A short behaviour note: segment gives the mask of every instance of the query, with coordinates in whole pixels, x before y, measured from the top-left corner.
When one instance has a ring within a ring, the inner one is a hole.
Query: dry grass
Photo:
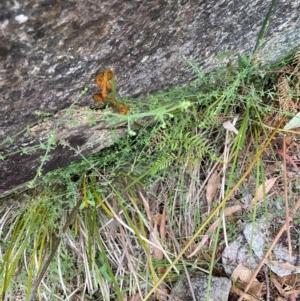
[[[191,271],[200,271],[212,275],[225,275],[221,260],[221,254],[226,245],[235,239],[242,223],[273,212],[285,220],[279,233],[283,233],[292,220],[290,213],[296,214],[300,175],[298,166],[299,132],[294,129],[287,136],[282,136],[284,120],[298,113],[300,51],[291,63],[283,68],[267,73],[265,84],[258,86],[256,81],[258,74],[248,77],[249,69],[236,69],[234,74],[230,70],[230,81],[216,89],[217,75],[213,73],[213,85],[204,87],[207,92],[189,92],[188,100],[193,104],[183,111],[178,111],[179,104],[175,103],[176,110],[172,113],[172,106],[168,106],[168,114],[162,115],[163,121],[150,129],[143,129],[134,137],[128,137],[114,148],[61,171],[57,171],[47,176],[37,190],[2,202],[2,212],[0,222],[0,265],[2,294],[3,300],[11,300],[22,291],[27,300],[145,300],[149,298],[167,300],[173,285],[183,273],[189,276]],[[294,296],[298,296],[299,286],[294,278],[284,280],[273,277],[260,279],[270,290],[273,300]],[[232,288],[232,301],[246,293],[259,271],[259,267],[247,285],[239,284]],[[273,233],[275,237],[273,243],[277,243],[280,234]],[[294,286],[284,291],[283,286],[292,285],[291,280]],[[178,91],[168,95],[173,100]],[[226,68],[218,76],[223,79]],[[248,203],[244,203],[246,195],[251,199]],[[287,241],[291,246],[291,237],[287,234]],[[263,290],[262,297],[268,293]]]

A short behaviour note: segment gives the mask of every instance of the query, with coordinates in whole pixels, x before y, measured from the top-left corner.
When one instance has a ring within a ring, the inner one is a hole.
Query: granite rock
[[[190,286],[187,277],[184,277],[176,283],[175,287],[172,289],[171,294],[170,301],[193,301],[193,296],[191,290],[192,288],[193,290],[196,301],[207,301],[205,300],[214,301],[227,301],[231,287],[231,283],[230,279],[223,277],[211,277],[210,291],[208,299],[206,299],[207,292],[209,279],[207,275],[194,274],[190,276],[190,280],[191,288]]]
[[[40,163],[41,150],[29,155],[20,155],[20,149],[25,146],[38,146],[41,142],[45,143],[53,130],[51,127],[39,137],[25,130],[36,126],[38,121],[37,110],[50,115],[49,119],[63,114],[70,105],[77,101],[80,108],[89,109],[94,103],[92,96],[98,89],[95,83],[95,75],[106,68],[111,68],[115,72],[119,97],[141,97],[145,95],[189,83],[197,76],[182,58],[183,55],[206,71],[226,63],[215,58],[225,52],[231,51],[233,60],[237,54],[246,55],[252,52],[261,26],[272,1],[220,0],[209,1],[203,0],[136,0],[132,1],[104,0],[39,0],[0,1],[0,155],[5,156],[6,160],[0,163],[0,193],[10,191],[32,179],[35,169]],[[299,0],[290,1],[278,0],[272,13],[267,31],[260,49],[260,59],[266,63],[274,61],[299,44],[300,37]],[[99,121],[95,128],[78,123],[78,127],[72,129],[70,135],[64,135],[63,140],[71,144],[74,148],[85,149],[85,156],[113,143],[116,136],[111,136],[111,131],[105,131],[101,134],[106,142],[86,143],[90,136],[96,137],[93,133],[100,130]],[[76,152],[67,147],[59,147],[50,153],[50,159],[44,167],[44,172],[63,166],[77,159]],[[81,97],[80,92],[85,86],[89,91]],[[120,135],[125,135],[126,129],[118,131]],[[98,112],[100,121],[102,112]]]

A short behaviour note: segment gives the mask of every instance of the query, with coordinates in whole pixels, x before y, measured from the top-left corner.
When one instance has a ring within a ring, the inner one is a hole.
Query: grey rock
[[[76,101],[81,108],[88,108],[94,105],[92,95],[98,91],[95,81],[96,74],[106,68],[111,68],[115,71],[119,97],[138,97],[188,83],[196,78],[195,73],[182,58],[183,54],[189,60],[200,66],[204,72],[225,64],[226,60],[221,62],[216,59],[218,55],[231,51],[233,60],[238,55],[249,55],[252,51],[265,16],[269,8],[270,1],[257,0],[253,1],[229,0],[200,1],[140,0],[128,1],[108,0],[74,0],[70,1],[56,0],[0,1],[0,8],[0,155],[6,156],[6,160],[0,163],[0,193],[4,193],[25,183],[34,177],[34,171],[39,164],[43,149],[28,155],[17,152],[24,146],[37,146],[46,139],[56,128],[49,127],[48,132],[42,131],[44,136],[33,139],[33,135],[26,132],[26,128],[35,126],[39,119],[35,112],[40,111],[50,114],[50,119],[65,114],[64,110]],[[261,45],[260,58],[263,63],[273,62],[288,51],[299,45],[300,35],[300,23],[299,16],[300,0],[288,1],[278,0],[272,14],[267,31]],[[93,126],[88,127],[79,122],[77,128],[63,138],[75,148],[85,149],[84,155],[90,154],[112,143],[118,136],[111,135],[111,131],[106,130],[100,135],[108,138],[94,143],[87,148],[86,141],[93,131]],[[50,153],[50,159],[44,167],[44,172],[66,165],[80,157],[71,149],[60,145]],[[88,93],[79,97],[82,87],[88,87]],[[125,135],[126,129],[118,130],[119,135]],[[100,121],[95,126],[98,133]]]
[[[279,276],[282,277],[296,273],[300,273],[300,267],[298,264],[299,251],[298,248],[298,241],[299,237],[297,231],[296,239],[292,240],[292,253],[290,258],[289,253],[287,240],[282,237],[272,250],[272,254],[268,260],[266,260],[266,263],[271,270]],[[257,257],[261,260],[274,239],[276,232],[276,230],[274,234],[274,224],[279,223],[275,219],[270,216],[268,222],[264,217],[256,221],[255,225],[250,223],[246,224],[244,228],[243,233],[248,244],[251,248]],[[294,227],[298,231],[298,227],[296,224]],[[285,221],[281,221],[282,224]]]
[[[212,301],[227,301],[229,294],[231,286],[231,282],[228,278],[222,277],[212,277],[210,291],[208,300],[206,297],[208,286],[208,275],[201,275],[195,274],[190,276],[191,284],[195,297],[196,301],[203,301],[207,300]],[[170,301],[193,301],[193,297],[189,283],[186,277],[185,277],[178,281],[172,290],[171,293]]]
[[[257,266],[259,261],[255,255],[248,250],[250,250],[246,240],[243,234],[239,234],[237,238],[233,241],[229,243],[227,247],[224,250],[222,254],[222,263],[226,273],[230,277],[234,271],[239,264],[241,264],[245,267],[249,268],[250,270],[254,271]]]
[[[231,242],[224,250],[222,254],[222,261],[225,270],[228,276],[231,276],[238,265],[241,264],[252,271],[254,271],[272,242],[276,233],[273,233],[274,229],[275,218],[270,215],[268,223],[265,218],[258,219],[255,223],[248,223],[244,226],[243,233],[239,234],[235,241]],[[289,252],[286,238],[282,237],[272,250],[271,256],[265,263],[271,270],[279,276],[282,277],[300,272],[300,267],[298,264],[298,255],[299,253],[297,244],[298,238],[298,233],[292,239],[292,255],[289,259]],[[293,226],[296,228],[295,233],[297,233],[299,227]]]

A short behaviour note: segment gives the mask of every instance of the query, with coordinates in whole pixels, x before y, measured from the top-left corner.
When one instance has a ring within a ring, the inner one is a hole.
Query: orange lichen
[[[94,94],[93,99],[101,104],[105,104],[110,103],[121,115],[125,115],[128,113],[129,109],[125,104],[121,103],[119,103],[116,99],[116,90],[113,71],[109,69],[105,69],[105,71],[100,73],[96,77],[96,82],[100,89],[101,89],[101,93]],[[111,95],[109,98],[108,95],[111,91]]]
[[[129,109],[130,108],[125,105],[126,104],[121,103],[118,103],[117,107],[118,111],[121,115],[126,115],[128,113]]]
[[[106,69],[105,71],[101,73],[96,76],[96,82],[101,89],[101,94],[104,99],[106,98],[109,93],[111,89],[111,83],[109,82],[113,77],[113,73],[110,69]]]
[[[96,93],[98,94],[94,94],[93,99],[94,97],[94,100],[102,104],[104,104],[104,99],[100,93]]]

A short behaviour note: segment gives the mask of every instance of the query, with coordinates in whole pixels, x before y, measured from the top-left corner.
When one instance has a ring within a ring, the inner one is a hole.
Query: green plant
[[[264,120],[274,111],[275,103],[278,98],[277,77],[269,70],[267,76],[262,76],[262,71],[253,57],[238,57],[236,62],[229,62],[226,67],[205,74],[193,63],[185,59],[198,76],[198,80],[186,87],[173,89],[164,93],[149,96],[147,101],[121,100],[130,107],[130,112],[124,117],[106,110],[103,119],[110,125],[127,124],[128,135],[116,140],[114,145],[88,157],[77,151],[82,160],[62,169],[55,170],[41,177],[43,167],[49,156],[49,152],[60,142],[54,133],[37,148],[45,150],[35,178],[29,185],[36,188],[31,195],[18,195],[20,201],[9,204],[9,209],[1,216],[0,225],[1,253],[0,259],[1,291],[3,299],[17,280],[22,283],[28,300],[33,300],[35,291],[41,300],[43,293],[51,295],[51,299],[66,300],[96,295],[105,300],[115,299],[122,300],[125,293],[131,296],[138,293],[147,299],[155,292],[161,298],[164,286],[160,286],[165,278],[170,285],[179,273],[201,268],[212,275],[221,241],[227,243],[227,233],[235,234],[231,224],[226,226],[226,220],[220,218],[214,233],[208,233],[213,247],[205,246],[210,258],[187,258],[203,239],[204,235],[219,211],[223,215],[233,193],[238,190],[247,193],[248,185],[240,186],[247,177],[254,179],[254,190],[256,194],[261,184],[264,190],[262,207],[251,207],[243,217],[247,220],[255,221],[258,215],[268,214],[269,208],[266,201],[265,173],[262,153],[265,149],[272,153],[272,140],[280,128],[265,124]],[[216,169],[223,180],[219,184],[213,204],[207,204],[205,188],[211,174]],[[36,149],[23,148],[22,153],[30,152]],[[276,112],[289,114],[277,106]],[[239,131],[228,130],[228,123]],[[267,17],[261,32],[265,32]],[[294,60],[285,58],[285,64]],[[259,51],[255,45],[254,56]],[[257,46],[263,36],[260,33]],[[295,97],[295,89],[289,97]],[[74,110],[72,105],[68,112]],[[72,147],[66,143],[64,147]]]

